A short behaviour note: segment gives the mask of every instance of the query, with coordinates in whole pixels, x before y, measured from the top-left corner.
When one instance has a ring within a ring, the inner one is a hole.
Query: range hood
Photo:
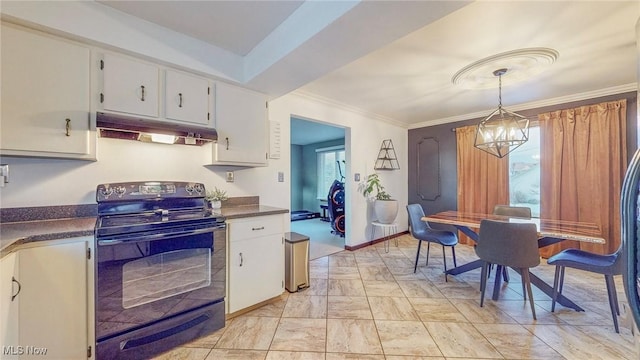
[[[97,112],[96,121],[96,126],[100,137],[133,140],[147,142],[156,142],[170,144],[180,144],[201,146],[208,142],[212,142],[217,141],[218,137],[215,129],[184,124],[172,123],[139,118],[132,116],[118,115],[109,113]]]

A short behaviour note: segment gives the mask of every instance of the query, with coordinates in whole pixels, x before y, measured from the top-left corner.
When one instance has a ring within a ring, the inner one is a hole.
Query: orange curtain
[[[539,115],[541,134],[541,217],[565,220],[599,223],[603,236],[608,243],[602,245],[573,241],[566,241],[541,249],[541,256],[548,257],[565,248],[572,247],[603,254],[613,252],[620,246],[620,191],[627,165],[626,142],[626,99],[572,109],[556,111]]]
[[[467,126],[456,129],[457,153],[457,172],[458,176],[457,195],[457,210],[463,212],[491,214],[495,205],[500,204],[509,204],[509,189],[508,185],[509,175],[509,164],[508,157],[500,159],[474,147],[474,141],[476,126]],[[460,242],[474,244],[471,240],[460,233]]]

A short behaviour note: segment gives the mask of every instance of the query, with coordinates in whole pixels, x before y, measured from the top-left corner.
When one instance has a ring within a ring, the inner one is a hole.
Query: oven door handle
[[[213,232],[215,229],[224,228],[224,225],[220,226],[216,226],[199,229],[182,231],[167,233],[162,233],[150,235],[142,235],[139,237],[127,239],[117,239],[119,238],[111,239],[107,238],[98,240],[97,244],[101,246],[110,246],[125,243],[147,242],[167,239],[191,235],[195,235]]]

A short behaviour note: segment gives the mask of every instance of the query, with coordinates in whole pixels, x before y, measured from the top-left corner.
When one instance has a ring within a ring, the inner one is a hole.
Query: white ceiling
[[[451,78],[458,70],[484,57],[521,48],[544,47],[558,50],[559,57],[555,64],[529,80],[509,84],[507,73],[503,90],[503,106],[512,111],[543,104],[634,90],[637,82],[637,64],[635,26],[640,14],[640,1],[480,1],[471,3],[459,1],[265,1],[100,1],[100,3],[203,41],[236,54],[244,61],[245,77],[237,82],[277,97],[294,90],[348,105],[408,127],[413,127],[478,117],[497,108],[497,89],[465,89],[452,83]]]

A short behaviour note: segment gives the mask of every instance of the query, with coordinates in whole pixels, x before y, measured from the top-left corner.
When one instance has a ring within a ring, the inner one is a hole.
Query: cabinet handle
[[[240,258],[240,262],[239,266],[242,267],[243,265],[243,254],[241,253],[239,253]]]
[[[260,226],[262,227],[252,228],[253,231],[262,230],[264,229],[264,226]]]
[[[71,127],[70,122],[72,121],[68,118],[66,118],[66,124],[65,129],[66,127],[66,131],[65,135],[67,136],[70,136],[70,131]]]
[[[141,85],[141,101],[145,101],[145,86],[143,85]]]
[[[230,138],[226,137],[226,150],[229,150],[229,139]]]
[[[15,277],[12,277],[12,282],[14,282],[18,285],[18,289],[16,293],[13,295],[12,295],[11,299],[12,303],[16,297],[17,297],[21,290],[21,286],[20,282],[15,279]]]
[[[182,96],[182,93],[177,94],[179,95],[179,106],[181,109],[183,100]]]

